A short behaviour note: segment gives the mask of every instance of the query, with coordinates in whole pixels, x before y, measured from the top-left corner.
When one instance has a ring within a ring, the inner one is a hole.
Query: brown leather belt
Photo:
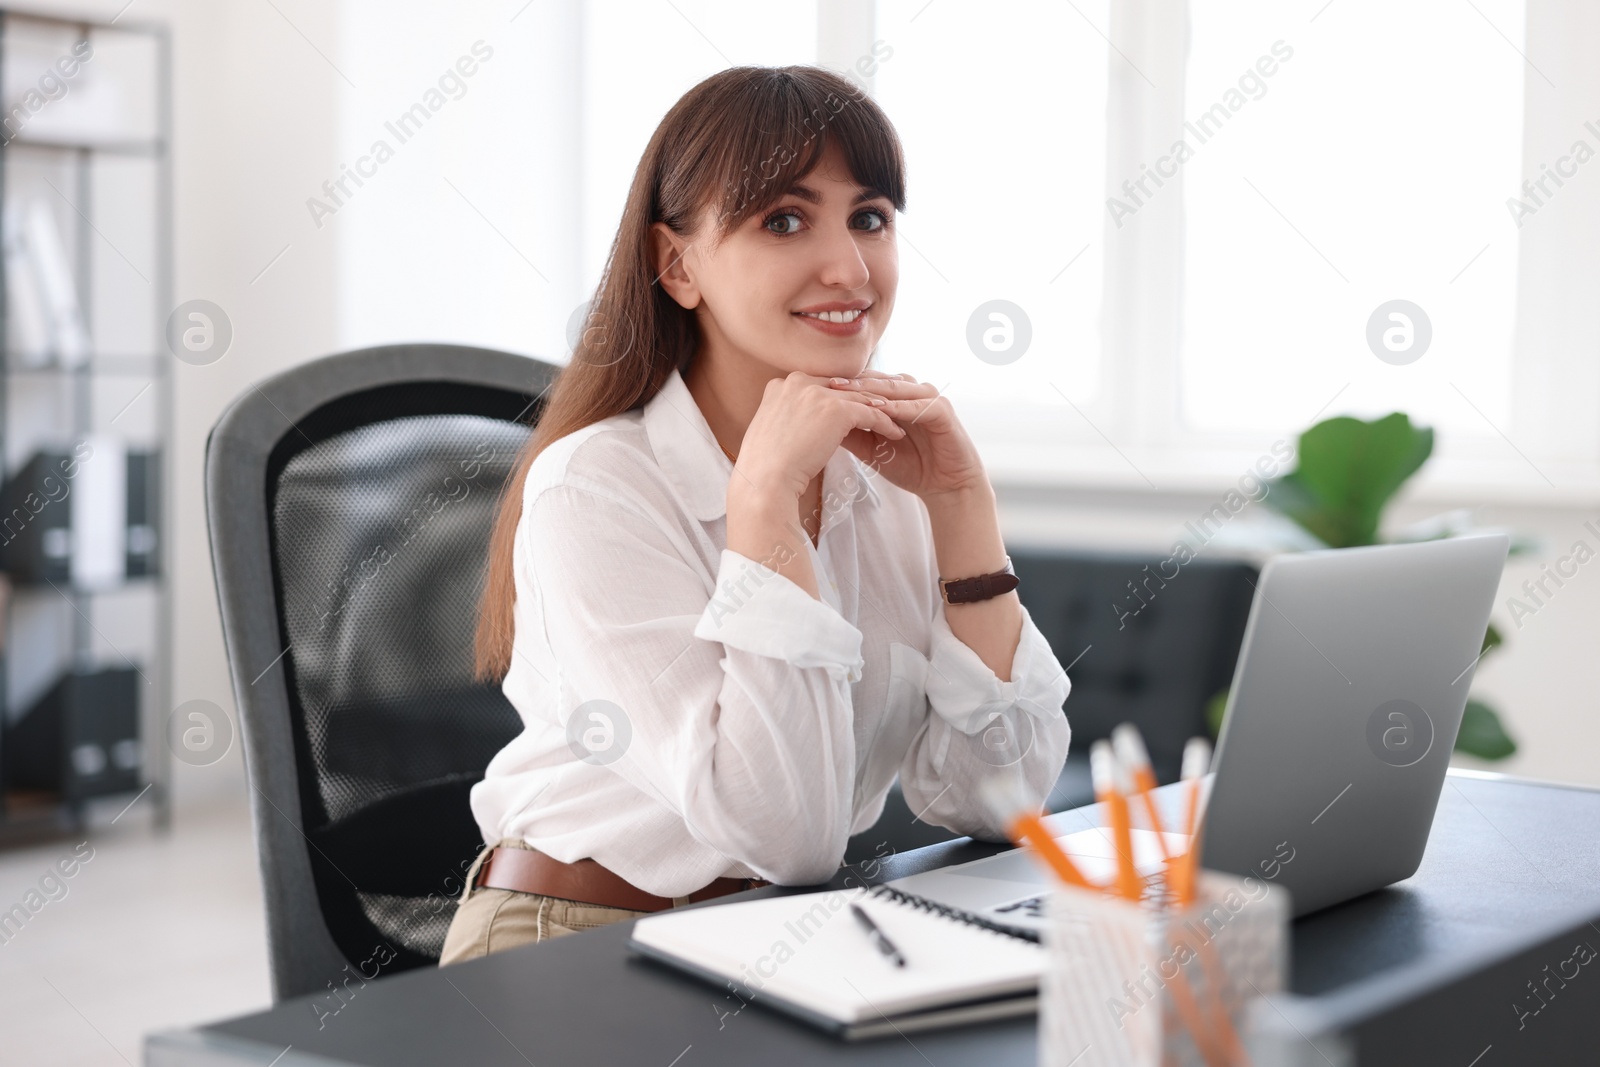
[[[674,906],[674,899],[644,892],[589,857],[567,864],[536,850],[495,846],[480,867],[473,886],[511,890],[639,911],[662,911]],[[768,884],[763,879],[719,877],[707,885],[686,895],[689,901],[696,902]]]

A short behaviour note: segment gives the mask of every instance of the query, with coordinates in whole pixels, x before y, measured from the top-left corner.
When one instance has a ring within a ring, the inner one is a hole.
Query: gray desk
[[[1417,875],[1401,884],[1299,920],[1293,930],[1291,995],[1273,1003],[1269,1014],[1282,1041],[1281,1063],[1444,1064],[1455,1067],[1596,1062],[1600,1048],[1600,960],[1589,964],[1542,1004],[1538,1015],[1520,1015],[1513,1005],[1531,996],[1526,985],[1570,957],[1579,939],[1600,950],[1600,792],[1454,773],[1447,780],[1425,859]],[[392,1067],[469,1063],[475,1067],[614,1065],[778,1067],[821,1062],[948,1067],[964,1064],[1035,1066],[1035,1018],[847,1045],[754,1005],[725,1016],[736,1005],[712,987],[625,954],[627,922],[457,965],[379,978],[358,989],[339,1013],[320,1019],[308,997],[193,1030],[159,1033],[146,1040],[149,1067],[364,1065]],[[999,852],[1000,847],[963,840],[906,853],[882,865],[877,881]],[[1051,825],[1063,834],[1099,824],[1097,807],[1053,815]],[[785,890],[767,886],[748,895],[772,895]]]

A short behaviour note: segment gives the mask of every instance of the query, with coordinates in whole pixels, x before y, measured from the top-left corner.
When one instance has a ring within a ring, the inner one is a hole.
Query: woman
[[[446,964],[763,883],[822,883],[838,869],[850,835],[873,826],[897,773],[908,805],[926,822],[1000,841],[1008,815],[983,800],[1008,793],[1039,806],[1065,763],[1070,731],[1061,710],[1070,682],[1015,594],[988,478],[949,401],[928,384],[866,368],[892,312],[898,277],[894,214],[905,204],[902,150],[886,115],[851,83],[817,67],[725,69],[691,89],[665,116],[641,159],[587,329],[554,386],[505,498],[493,536],[477,646],[480,674],[502,682],[526,729],[491,761],[471,800],[487,846],[470,869],[440,962]]]

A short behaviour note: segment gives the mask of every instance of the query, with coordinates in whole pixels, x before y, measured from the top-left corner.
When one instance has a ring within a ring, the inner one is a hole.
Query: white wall
[[[203,697],[232,711],[231,686],[211,577],[202,495],[202,462],[206,435],[228,403],[255,382],[297,363],[336,350],[336,246],[310,225],[304,201],[335,168],[335,132],[345,84],[317,50],[333,56],[337,47],[335,8],[312,0],[274,0],[274,5],[226,0],[137,0],[121,17],[168,22],[173,38],[175,233],[175,299],[209,298],[226,310],[234,329],[233,345],[222,359],[204,368],[173,362],[175,413],[173,433],[176,473],[171,502],[175,624],[174,703]],[[219,764],[198,769],[174,762],[174,785],[179,805],[243,787],[242,758],[237,744]],[[116,16],[126,0],[37,4],[36,10],[106,20]]]
[[[340,4],[338,61],[358,87],[342,91],[337,137],[338,162],[353,166],[381,140],[395,152],[386,163],[365,165],[376,172],[323,224],[319,235],[340,247],[338,322],[341,348],[420,340],[445,340],[555,358],[562,354],[566,320],[579,301],[578,222],[583,195],[572,162],[582,147],[577,112],[570,106],[579,92],[576,48],[581,20],[576,0],[458,5],[415,0],[344,0]],[[421,128],[391,131],[400,116],[439,87],[446,82]]]
[[[176,488],[175,702],[204,697],[232,711],[231,689],[211,576],[202,497],[202,460],[206,435],[226,405],[254,383],[298,363],[336,350],[336,244],[312,227],[303,201],[334,171],[336,121],[347,86],[318,51],[333,56],[337,47],[335,8],[312,0],[274,0],[275,5],[187,0],[173,6],[175,69],[176,300],[202,296],[222,306],[233,320],[234,345],[223,359],[206,367],[179,366],[175,402],[179,484]],[[236,750],[217,766],[195,769],[176,763],[178,799],[239,786],[243,760]]]

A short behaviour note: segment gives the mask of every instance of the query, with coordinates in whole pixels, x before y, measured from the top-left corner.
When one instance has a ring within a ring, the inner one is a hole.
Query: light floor
[[[175,811],[169,833],[153,830],[146,798],[119,816],[126,799],[96,812],[86,837],[94,854],[66,883],[67,894],[45,904],[9,942],[0,943],[0,1064],[33,1067],[118,1067],[141,1064],[143,1037],[149,1031],[212,1021],[265,1008],[270,1002],[263,910],[247,798],[241,789],[237,795],[211,799]],[[8,911],[85,837],[48,845],[0,851],[0,911]]]

